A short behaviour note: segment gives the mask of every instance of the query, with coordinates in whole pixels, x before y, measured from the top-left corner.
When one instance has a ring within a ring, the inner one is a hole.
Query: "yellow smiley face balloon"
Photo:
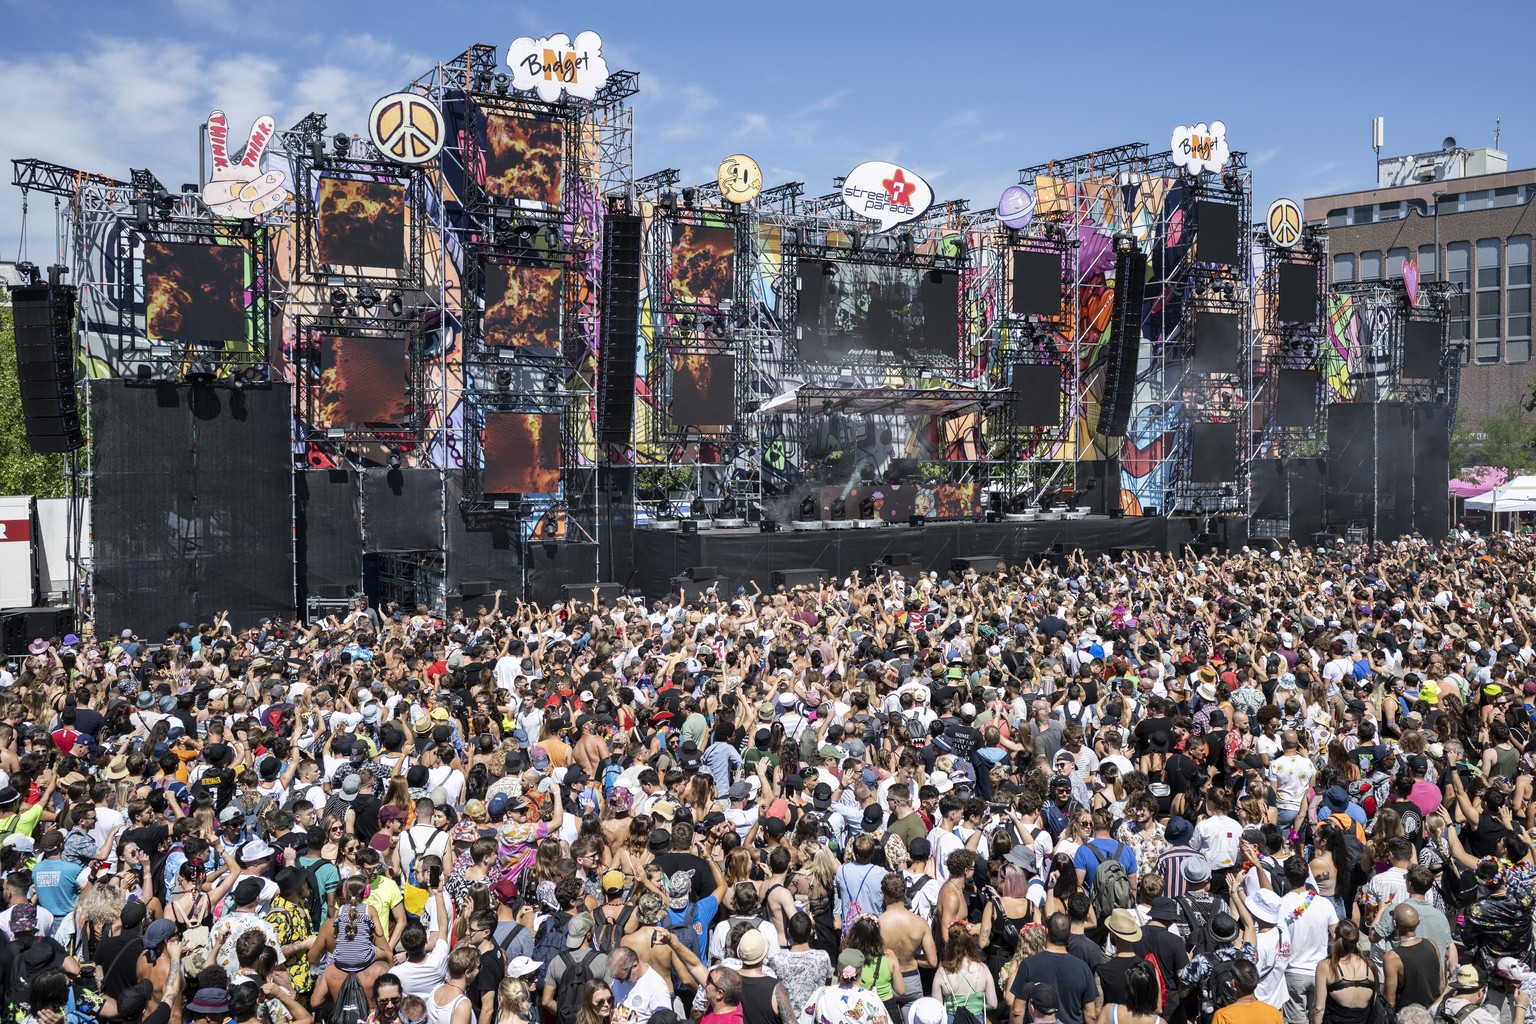
[[[723,198],[728,202],[740,204],[749,202],[758,196],[762,187],[762,173],[758,164],[751,157],[741,154],[726,157],[719,166],[718,181]]]

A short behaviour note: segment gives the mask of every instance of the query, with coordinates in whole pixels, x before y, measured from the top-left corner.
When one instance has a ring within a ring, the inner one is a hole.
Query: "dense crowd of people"
[[[1078,554],[989,574],[859,574],[784,591],[536,605],[506,599],[445,614],[366,602],[323,621],[186,622],[150,639],[119,623],[108,633],[42,638],[0,676],[0,923],[5,1013],[36,1024],[248,1024],[1026,1024],[1524,1024],[1533,978],[1536,589],[1529,538],[1460,536],[1448,542],[1089,558]]]

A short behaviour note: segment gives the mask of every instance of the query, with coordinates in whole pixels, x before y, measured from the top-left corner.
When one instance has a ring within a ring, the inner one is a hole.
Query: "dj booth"
[[[808,582],[819,574],[800,570],[820,569],[827,576],[841,579],[857,569],[866,579],[871,565],[886,565],[909,576],[932,570],[947,573],[958,560],[1001,560],[1010,565],[1080,550],[1087,556],[1138,550],[1162,552],[1179,549],[1195,542],[1197,519],[1146,517],[1113,518],[1089,515],[1081,519],[1022,522],[929,521],[918,527],[905,525],[796,531],[787,524],[779,532],[763,533],[754,526],[744,529],[713,529],[703,525],[696,531],[636,529],[633,542],[635,584],[651,599],[683,587],[691,596],[718,582],[721,594],[731,594],[754,581],[767,593],[777,580]]]

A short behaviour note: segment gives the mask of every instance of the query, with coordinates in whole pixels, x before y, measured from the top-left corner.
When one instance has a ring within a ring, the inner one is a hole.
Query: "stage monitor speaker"
[[[632,438],[641,283],[643,224],[640,215],[615,213],[605,217],[602,273],[603,310],[600,329],[598,427],[598,444],[623,452],[630,446]]]
[[[1280,323],[1313,323],[1319,319],[1319,286],[1320,268],[1318,264],[1307,262],[1281,262],[1278,266],[1276,285],[1277,291],[1277,316]]]
[[[1015,363],[1012,368],[1010,409],[1014,425],[1021,427],[1052,427],[1060,425],[1062,417],[1062,366],[1053,363],[1041,364]]]
[[[884,565],[888,567],[900,567],[914,565],[915,561],[911,553],[907,552],[888,552],[883,554],[881,560]]]
[[[1206,310],[1196,312],[1194,323],[1194,371],[1203,374],[1229,374],[1237,372],[1241,356],[1241,320],[1238,314]]]
[[[29,445],[35,453],[60,454],[78,450],[84,443],[74,378],[73,329],[76,291],[73,287],[42,284],[11,288],[17,372],[24,424]]]
[[[597,599],[611,604],[625,593],[622,584],[607,582],[600,582],[589,585],[575,584],[566,584],[561,587],[564,602],[592,602],[594,587],[598,592]]]
[[[1047,318],[1055,318],[1061,315],[1062,299],[1063,257],[1058,251],[1013,250],[1010,310],[1015,316],[1037,316]]]
[[[798,586],[816,586],[819,580],[825,578],[830,579],[836,575],[831,571],[817,567],[793,568],[772,571],[770,578],[772,590],[781,586],[788,590]]]
[[[1196,258],[1199,262],[1235,266],[1239,263],[1240,231],[1240,212],[1237,204],[1200,199],[1195,202]]]
[[[1228,483],[1236,479],[1236,468],[1238,431],[1235,423],[1191,423],[1189,428],[1192,457],[1192,465],[1189,479],[1191,483],[1210,484]]]
[[[1403,333],[1402,378],[1417,380],[1438,380],[1442,375],[1442,333],[1439,323],[1435,321],[1409,319],[1404,324]]]
[[[951,571],[961,573],[973,570],[981,575],[988,575],[1006,568],[1006,560],[995,555],[977,555],[955,557],[951,563]]]
[[[47,640],[57,648],[64,636],[75,629],[75,619],[73,610],[68,608],[36,607],[9,610],[0,614],[0,646],[6,656],[23,656],[29,653],[28,648],[32,641],[39,638]]]
[[[464,600],[478,599],[493,595],[495,588],[491,582],[483,580],[471,581],[466,580],[460,583],[458,589],[458,596]]]
[[[1317,412],[1318,372],[1314,369],[1283,369],[1279,370],[1276,393],[1276,406],[1273,418],[1274,425],[1283,428],[1312,428],[1316,426]]]
[[[691,579],[702,579],[711,578],[721,575],[717,566],[703,565],[684,569],[681,574],[684,578]]]
[[[1101,397],[1098,434],[1110,437],[1123,437],[1128,429],[1135,384],[1147,259],[1133,242],[1123,251],[1116,253],[1116,280],[1111,313],[1109,341],[1104,359],[1104,383]]]

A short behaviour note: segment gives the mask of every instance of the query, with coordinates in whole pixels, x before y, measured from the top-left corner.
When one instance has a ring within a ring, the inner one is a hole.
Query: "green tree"
[[[65,480],[61,456],[32,453],[27,441],[17,371],[13,311],[6,305],[0,308],[0,494],[45,497],[62,497],[65,493]]]
[[[1528,420],[1520,406],[1507,405],[1483,419],[1479,430],[1473,431],[1462,428],[1453,431],[1450,449],[1450,469],[1454,477],[1470,466],[1486,466],[1506,471],[1511,477],[1536,471],[1536,423]]]

